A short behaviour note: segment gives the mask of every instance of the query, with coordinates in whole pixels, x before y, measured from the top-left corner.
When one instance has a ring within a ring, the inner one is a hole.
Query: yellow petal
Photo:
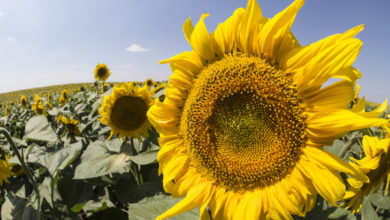
[[[203,14],[193,30],[191,37],[191,45],[193,49],[194,53],[195,52],[204,59],[206,63],[210,63],[217,59],[217,55],[218,55],[216,50],[217,46],[214,38],[208,33],[204,20],[208,15],[209,14]]]
[[[160,61],[160,64],[173,63],[174,63],[183,67],[182,69],[186,69],[190,70],[192,74],[198,73],[203,69],[204,65],[203,61],[202,60],[199,56],[199,55],[193,52],[190,52],[186,51],[188,52],[183,52],[177,55],[165,60]]]
[[[211,182],[202,182],[197,185],[192,187],[185,198],[171,208],[156,218],[156,220],[160,220],[168,218],[190,210],[198,206],[200,206],[207,202],[214,192],[214,187]]]
[[[165,103],[169,105],[174,105],[178,107],[183,107],[186,99],[188,95],[188,91],[184,90],[181,90],[175,87],[170,87],[165,90],[166,99],[165,97]]]
[[[313,93],[311,93],[309,97],[302,97],[304,103],[306,108],[309,110],[340,109],[347,109],[353,97],[354,83],[350,82],[346,80],[343,80],[326,87]]]
[[[295,0],[291,5],[281,12],[277,14],[264,25],[261,30],[259,34],[259,45],[258,52],[263,55],[269,59],[273,60],[276,55],[279,57],[280,54],[276,54],[274,53],[279,52],[285,52],[285,49],[292,49],[290,48],[283,48],[279,51],[279,47],[286,38],[289,39],[290,29],[294,21],[295,17],[297,13],[304,3],[304,0]]]
[[[360,172],[360,171],[356,169],[349,164],[344,161],[340,158],[330,153],[320,149],[313,147],[305,147],[303,150],[306,155],[310,158],[313,163],[319,164],[323,166],[324,167],[340,171],[345,173],[363,182],[368,182],[368,177]]]
[[[240,24],[239,21],[241,21],[241,17],[244,12],[244,8],[240,8],[236,9],[232,16],[228,18],[225,22],[219,24],[214,33],[214,37],[218,46],[219,46],[221,53],[229,53],[236,49],[237,45],[237,35],[238,25]]]
[[[291,50],[283,56],[279,63],[282,68],[287,71],[285,72],[290,72],[294,73],[298,70],[302,68],[313,58],[318,54],[336,43],[353,37],[361,31],[364,27],[364,25],[360,25],[353,28],[342,34],[337,34],[333,35],[311,44],[304,47],[296,48]]]
[[[159,138],[159,143],[161,147],[158,153],[157,160],[160,161],[161,161],[167,158],[168,157],[170,157],[170,154],[177,152],[179,152],[184,150],[186,149],[182,146],[183,144],[183,140],[177,135],[171,135],[169,136],[164,136]]]
[[[166,184],[176,178],[180,178],[186,171],[188,167],[189,162],[188,157],[189,156],[177,153],[176,152],[175,156],[168,160],[165,160],[164,163],[160,163],[161,168],[164,174],[163,181],[163,183],[164,189]]]
[[[313,58],[299,71],[294,75],[294,81],[297,82],[302,94],[306,92],[312,91],[321,88],[322,84],[340,70],[350,67],[353,63],[357,57],[359,52],[362,45],[361,41],[357,39],[348,39],[337,43],[322,51]]]
[[[351,111],[354,112],[358,113],[365,112],[366,103],[365,101],[365,97],[364,97],[360,99],[359,99],[357,103],[352,107]]]
[[[314,143],[326,145],[332,143],[334,139],[343,136],[347,132],[354,130],[359,130],[359,129],[377,126],[383,126],[388,124],[387,119],[367,118],[363,117],[358,114],[352,112],[347,110],[330,110],[328,111],[322,111],[314,114],[307,118],[306,122],[310,140]]]
[[[252,53],[253,51],[253,42],[255,41],[256,33],[257,30],[262,18],[262,13],[260,8],[256,0],[249,0],[246,7],[245,12],[241,15],[240,29],[237,34],[238,34],[239,40],[239,47],[241,51],[245,51],[248,53]]]
[[[354,83],[358,80],[356,79],[358,79],[362,77],[362,75],[358,70],[353,67],[347,67],[345,68],[340,70],[334,74],[333,73],[332,77],[337,78],[343,79]]]
[[[189,44],[190,43],[191,45],[191,37],[193,30],[194,29],[192,24],[191,22],[191,18],[189,17],[185,22],[182,27],[185,37]]]
[[[387,108],[388,106],[387,104],[388,100],[386,99],[382,104],[372,111],[370,112],[365,112],[357,113],[360,115],[364,117],[375,118],[379,117]]]
[[[281,204],[278,198],[279,196],[279,194],[274,191],[275,187],[271,187],[266,190],[268,198],[271,204],[271,209],[270,207],[269,213],[272,219],[292,219],[292,217],[288,212],[285,207]]]
[[[181,110],[174,106],[168,105],[160,102],[156,102],[147,112],[147,116],[149,120],[161,135],[169,135],[176,134],[178,131],[177,125],[181,115]]]
[[[345,186],[342,179],[340,175],[337,171],[331,170],[319,164],[316,164],[311,161],[309,156],[306,157],[309,159],[303,159],[303,155],[300,160],[304,163],[303,167],[310,176],[312,180],[314,186],[320,195],[326,200],[334,206],[339,206],[335,203],[343,198],[345,191]]]
[[[169,87],[175,87],[182,90],[191,90],[193,83],[194,74],[187,69],[182,66],[172,63],[170,66],[172,70],[173,74],[168,77],[171,81],[167,82],[169,83]]]

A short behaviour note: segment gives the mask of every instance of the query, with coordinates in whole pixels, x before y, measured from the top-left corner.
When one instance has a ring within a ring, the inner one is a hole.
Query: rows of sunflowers
[[[300,45],[290,30],[296,15],[304,2],[297,0],[272,18],[263,17],[258,2],[249,0],[245,9],[239,8],[210,34],[203,20],[209,15],[204,13],[194,27],[190,19],[184,21],[183,32],[193,51],[184,52],[161,62],[170,64],[173,73],[167,82],[155,82],[152,78],[142,82],[109,83],[110,69],[104,62],[97,65],[94,72],[95,83],[59,86],[8,96],[0,105],[0,185],[1,219],[326,219],[390,219],[390,199],[388,195],[390,178],[390,116],[386,114],[387,100],[375,108],[367,105],[364,97],[360,97],[357,81],[362,75],[353,65],[363,43],[355,37],[365,27],[361,25],[305,46]],[[331,77],[339,80],[332,84],[327,82]]]

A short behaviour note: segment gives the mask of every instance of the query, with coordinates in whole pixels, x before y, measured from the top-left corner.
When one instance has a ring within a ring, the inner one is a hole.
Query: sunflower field
[[[296,0],[284,10],[271,18],[264,17],[256,0],[249,0],[246,8],[239,8],[225,21],[219,24],[215,31],[209,33],[203,20],[209,15],[204,13],[194,27],[190,18],[184,22],[183,33],[192,49],[162,61],[169,64],[173,72],[168,81],[160,82],[148,79],[144,82],[106,82],[111,74],[108,64],[98,63],[93,73],[95,83],[73,84],[18,91],[0,95],[0,195],[1,219],[129,219],[133,220],[166,219],[190,220],[201,219],[390,219],[389,185],[390,181],[390,126],[387,99],[381,104],[370,103],[360,96],[358,80],[362,75],[353,65],[363,43],[356,36],[365,26],[360,25],[308,45],[301,45],[290,30],[296,15],[303,4],[303,0]],[[329,79],[338,79],[334,84],[328,83]]]

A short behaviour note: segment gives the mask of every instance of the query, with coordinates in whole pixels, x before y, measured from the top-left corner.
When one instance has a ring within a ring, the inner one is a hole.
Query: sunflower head
[[[144,83],[144,87],[149,88],[150,88],[154,85],[154,81],[153,80],[149,78],[150,79],[146,79]]]
[[[390,153],[389,149],[390,145],[390,138],[389,133],[385,139],[379,139],[376,137],[372,137],[365,135],[362,142],[365,156],[359,160],[351,157],[351,161],[350,164],[368,176],[370,181],[367,183],[363,183],[355,178],[351,178],[347,179],[350,186],[343,199],[346,200],[346,207],[351,209],[353,213],[360,211],[363,201],[364,197],[374,190],[378,190],[387,176],[385,191],[385,195],[389,194],[388,193],[390,178]]]
[[[53,107],[49,100],[46,101],[46,105],[49,109],[53,109]]]
[[[10,110],[8,104],[8,102],[5,107],[4,114],[4,116],[7,116],[8,115]]]
[[[20,101],[20,105],[21,104],[23,108],[27,108],[28,100],[27,102],[27,97],[25,95],[21,95]]]
[[[69,91],[66,89],[65,89],[61,92],[61,96],[66,102],[69,98]]]
[[[33,111],[37,114],[40,115],[40,114],[48,116],[47,115],[46,108],[43,104],[41,99],[39,95],[35,94],[34,97],[34,102],[32,106]]]
[[[345,192],[345,185],[339,173],[343,172],[363,182],[367,182],[368,178],[349,164],[322,149],[322,145],[328,145],[349,131],[374,126],[387,125],[387,120],[375,118],[375,113],[356,113],[347,109],[352,100],[355,82],[361,75],[352,65],[359,52],[362,42],[354,37],[364,26],[358,26],[342,34],[335,35],[306,46],[300,46],[290,30],[298,11],[303,4],[303,0],[296,0],[287,8],[270,19],[263,17],[260,7],[255,0],[249,0],[246,9],[239,8],[212,33],[208,32],[204,20],[208,15],[204,13],[194,28],[189,18],[183,25],[183,32],[193,51],[181,53],[161,63],[170,63],[173,73],[169,78],[169,86],[165,91],[166,96],[163,102],[156,102],[148,112],[148,118],[160,134],[159,171],[164,174],[163,184],[166,191],[176,197],[185,196],[183,200],[162,215],[158,219],[167,218],[200,205],[201,217],[209,205],[213,219],[291,219],[292,214],[303,216],[314,207],[316,195],[319,194],[333,205],[342,199]],[[332,77],[343,79],[323,88],[324,83]]]
[[[6,158],[0,159],[0,186],[4,185],[3,184],[3,182],[9,183],[8,178],[12,176],[13,175],[12,170],[12,168],[9,162],[8,163],[9,155],[8,155],[4,157]],[[0,155],[1,158],[3,156],[1,155]]]
[[[99,63],[101,64],[97,64],[96,68],[95,66],[94,75],[96,80],[99,81],[104,81],[109,77],[111,73],[107,65],[103,63]]]
[[[65,100],[61,95],[61,98],[60,96],[58,100],[61,106],[64,106],[66,102],[66,98]]]
[[[140,139],[141,136],[148,137],[148,131],[152,128],[146,116],[147,111],[153,105],[153,101],[146,90],[142,88],[133,86],[131,83],[124,83],[120,87],[115,85],[112,94],[104,97],[103,104],[99,112],[102,118],[98,119],[103,123],[111,127],[110,139],[114,134],[118,133],[120,137],[128,136]]]
[[[60,114],[61,115],[57,116],[56,120],[61,123],[65,125],[68,131],[75,135],[81,135],[80,128],[79,130],[78,124],[78,120],[73,119],[69,119],[66,117]]]

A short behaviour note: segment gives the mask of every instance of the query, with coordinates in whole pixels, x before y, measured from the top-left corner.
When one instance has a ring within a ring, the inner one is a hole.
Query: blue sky
[[[66,83],[93,82],[93,70],[97,63],[105,62],[113,72],[108,81],[142,81],[149,77],[158,80],[166,80],[171,73],[169,65],[161,65],[158,61],[191,49],[184,37],[181,27],[185,20],[191,16],[194,25],[202,13],[211,13],[206,22],[209,32],[213,31],[219,23],[228,18],[237,7],[246,7],[246,1],[240,0],[81,0],[0,0],[0,93],[14,90]],[[390,31],[390,0],[329,0],[325,1],[315,0],[307,1],[297,16],[292,30],[301,44],[305,45],[333,34],[343,32],[356,25],[365,24],[365,30],[356,36],[365,42],[354,66],[364,74],[358,82],[361,86],[361,95],[365,95],[368,100],[380,102],[390,95],[390,73],[387,66],[390,62],[390,45],[389,41]],[[265,17],[271,17],[289,5],[293,0],[258,0]]]

